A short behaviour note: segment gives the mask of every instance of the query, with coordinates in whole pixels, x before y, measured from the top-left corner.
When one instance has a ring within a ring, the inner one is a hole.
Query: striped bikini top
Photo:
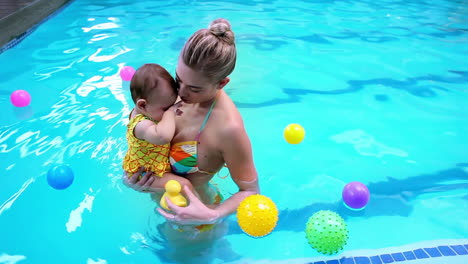
[[[197,153],[197,147],[201,133],[205,127],[208,120],[217,101],[217,97],[216,97],[204,119],[202,124],[196,136],[194,141],[187,141],[181,142],[171,145],[169,157],[170,164],[173,172],[179,175],[186,175],[194,173],[199,172],[210,174],[214,174],[216,172],[209,172],[203,171],[198,168],[197,161],[198,154]]]

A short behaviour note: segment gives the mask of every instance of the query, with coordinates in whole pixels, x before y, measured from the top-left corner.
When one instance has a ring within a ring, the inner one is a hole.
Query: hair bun
[[[228,44],[233,44],[234,42],[234,33],[232,32],[230,23],[226,19],[220,18],[215,20],[214,20],[210,23],[209,30],[211,33]]]

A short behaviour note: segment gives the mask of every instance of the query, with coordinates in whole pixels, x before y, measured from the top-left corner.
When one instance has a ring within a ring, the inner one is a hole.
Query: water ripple
[[[330,139],[340,144],[343,143],[348,143],[354,146],[354,148],[359,154],[367,156],[383,157],[385,155],[393,155],[403,157],[407,157],[408,155],[405,151],[387,146],[379,142],[377,142],[373,136],[368,134],[364,130],[358,129],[343,132],[343,133],[331,136]]]
[[[1,130],[0,133],[0,153],[7,153],[12,150],[10,149],[8,149],[8,145],[6,143],[7,140],[13,135],[18,132],[19,129],[15,129],[11,127],[7,127],[3,132]]]
[[[106,260],[98,258],[96,261],[90,258],[88,258],[87,263],[88,264],[107,264],[108,262]]]
[[[71,67],[77,62],[75,61],[71,61],[68,65],[62,66],[51,67],[43,68],[35,72],[35,73],[33,74],[37,76],[37,80],[44,80],[52,77],[53,74],[73,68]]]
[[[5,253],[4,253],[0,255],[0,263],[9,264],[14,264],[26,259],[26,256],[22,255],[9,255]]]
[[[93,36],[88,42],[89,44],[103,40],[110,38],[116,37],[119,35],[115,33],[101,33]]]
[[[22,186],[22,187],[1,205],[0,206],[0,215],[5,211],[9,209],[20,195],[24,192],[29,185],[35,181],[34,178],[29,178]]]
[[[93,30],[102,30],[118,28],[120,27],[115,23],[109,22],[105,22],[107,23],[103,23],[97,24],[91,27],[83,27],[82,29],[85,33],[89,32]]]
[[[94,62],[103,62],[110,61],[121,55],[126,53],[132,51],[132,49],[119,45],[114,45],[110,47],[105,49],[101,48],[98,48],[94,54],[90,55],[88,60]]]
[[[12,136],[19,132],[19,130],[15,129],[6,136],[0,138],[0,143],[5,142],[6,143],[0,145],[0,153],[7,153],[15,149],[19,148],[20,157],[25,157],[31,155],[31,154],[40,155],[46,152],[52,148],[56,146],[60,146],[63,142],[62,138],[59,136],[54,137],[50,140],[48,135],[42,136],[40,135],[41,131],[28,131],[21,134],[17,136],[16,140],[11,144],[9,149],[8,147],[7,140]],[[0,136],[5,133],[9,132],[9,129],[0,134]]]

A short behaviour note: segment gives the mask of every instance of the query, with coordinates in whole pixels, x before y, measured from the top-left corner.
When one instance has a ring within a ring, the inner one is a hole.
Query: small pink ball
[[[135,69],[133,67],[129,66],[124,66],[120,71],[120,75],[122,79],[122,80],[127,81],[131,81],[132,78],[135,72]]]
[[[23,90],[16,90],[11,94],[10,99],[13,105],[17,107],[24,107],[29,105],[31,100],[31,96],[30,95],[27,91]]]

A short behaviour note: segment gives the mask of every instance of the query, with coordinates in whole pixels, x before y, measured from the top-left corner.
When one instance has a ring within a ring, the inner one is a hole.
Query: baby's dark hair
[[[132,98],[135,104],[138,99],[147,99],[152,90],[158,86],[159,81],[164,81],[169,82],[175,93],[177,93],[176,87],[176,83],[173,77],[169,73],[169,72],[160,65],[151,63],[152,64],[145,64],[137,70],[132,78],[130,85],[130,89]]]

